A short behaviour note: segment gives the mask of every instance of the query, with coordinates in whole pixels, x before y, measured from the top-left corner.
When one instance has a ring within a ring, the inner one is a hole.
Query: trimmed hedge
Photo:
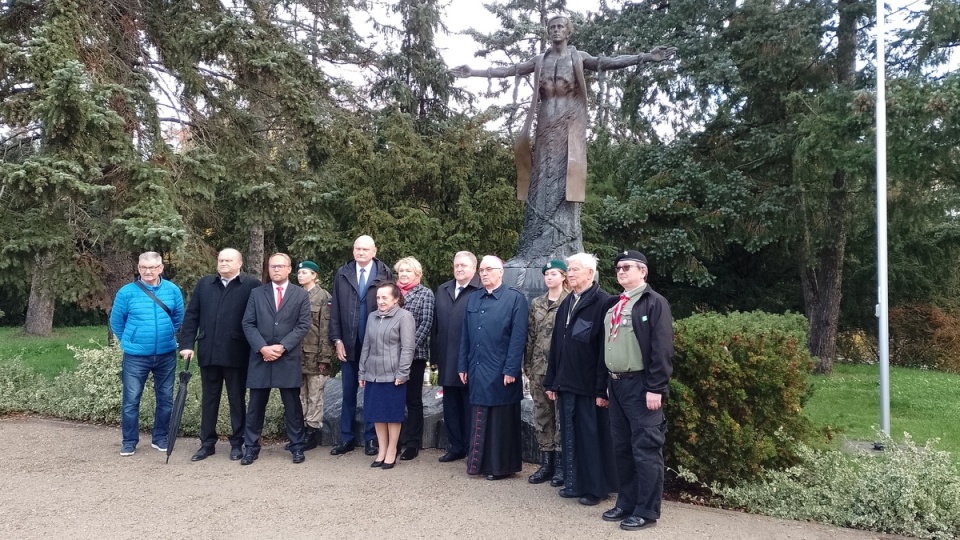
[[[671,382],[671,395],[667,410],[668,430],[664,456],[669,467],[687,469],[702,480],[724,484],[758,478],[764,469],[777,469],[795,464],[797,447],[791,441],[802,441],[810,432],[810,424],[801,414],[801,408],[810,391],[807,378],[815,363],[806,349],[807,320],[798,314],[774,315],[761,312],[727,314],[700,314],[675,322],[675,345],[674,376]]]

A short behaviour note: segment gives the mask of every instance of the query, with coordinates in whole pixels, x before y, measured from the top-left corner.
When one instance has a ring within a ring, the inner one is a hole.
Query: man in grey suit
[[[301,343],[310,328],[311,318],[309,294],[301,288],[290,285],[288,277],[292,269],[291,258],[282,252],[270,256],[268,266],[271,282],[251,291],[242,322],[243,331],[251,347],[246,388],[250,390],[244,437],[245,452],[240,465],[250,465],[258,457],[265,412],[271,388],[278,388],[283,403],[285,423],[294,463],[304,462],[305,435],[303,410],[300,399],[300,389],[302,382],[301,357]]]

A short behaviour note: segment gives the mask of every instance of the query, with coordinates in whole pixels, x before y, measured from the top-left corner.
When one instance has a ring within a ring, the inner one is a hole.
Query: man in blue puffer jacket
[[[148,374],[153,373],[156,398],[155,419],[152,434],[152,447],[166,453],[169,426],[172,409],[174,380],[176,367],[176,335],[184,317],[184,303],[181,289],[171,282],[160,278],[163,269],[162,258],[157,252],[146,252],[140,255],[138,267],[140,279],[121,288],[116,295],[110,315],[110,325],[123,350],[122,371],[122,414],[121,418],[122,440],[121,456],[134,455],[139,439],[139,416],[140,402]],[[165,309],[145,291],[149,291],[168,309]]]

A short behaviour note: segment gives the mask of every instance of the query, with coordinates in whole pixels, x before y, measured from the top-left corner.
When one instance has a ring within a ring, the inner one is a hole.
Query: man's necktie
[[[609,335],[608,342],[616,339],[621,321],[622,313],[626,305],[629,300],[629,296],[625,293],[620,295],[620,299],[614,308],[612,312]]]
[[[458,286],[456,290],[455,297],[456,300],[462,292],[464,288],[463,286]]]
[[[283,288],[279,286],[277,288],[277,310],[279,311],[280,308],[282,303],[283,297]]]
[[[363,296],[363,292],[366,288],[366,279],[365,275],[366,271],[365,268],[361,268],[358,283],[358,289]]]

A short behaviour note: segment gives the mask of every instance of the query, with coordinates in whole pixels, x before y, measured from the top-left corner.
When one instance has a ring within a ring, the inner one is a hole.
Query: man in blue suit
[[[329,329],[329,339],[335,343],[337,357],[341,363],[342,398],[341,415],[341,442],[331,450],[331,455],[340,455],[353,450],[356,446],[353,430],[353,423],[356,413],[357,403],[359,360],[366,328],[367,315],[376,310],[376,283],[392,279],[392,273],[386,265],[376,258],[376,246],[371,236],[363,235],[354,241],[353,251],[354,260],[347,263],[340,268],[333,279]],[[373,424],[366,424],[364,429],[365,455],[377,455],[376,439]]]
[[[145,252],[139,256],[138,269],[140,276],[138,280],[122,287],[117,293],[110,314],[110,326],[123,351],[122,370],[122,411],[121,418],[122,438],[121,457],[134,455],[139,439],[139,418],[140,402],[148,374],[153,374],[156,399],[155,419],[152,434],[152,448],[166,453],[170,419],[172,411],[177,342],[175,336],[184,318],[184,303],[181,289],[171,282],[162,279],[163,263],[161,255],[155,252]]]

